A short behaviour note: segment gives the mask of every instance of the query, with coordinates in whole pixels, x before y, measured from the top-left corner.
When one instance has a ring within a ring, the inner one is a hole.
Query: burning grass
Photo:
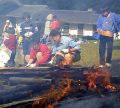
[[[41,96],[35,98],[42,98],[39,100],[40,99],[35,99],[35,100],[32,105],[32,108],[55,108],[55,103],[57,103],[63,100],[68,97],[74,96],[79,97],[83,95],[86,95],[89,91],[89,90],[93,89],[94,90],[93,94],[100,90],[98,89],[101,88],[102,88],[101,95],[104,90],[115,92],[117,91],[117,87],[113,85],[110,81],[111,74],[110,76],[109,72],[105,71],[100,68],[92,68],[87,71],[85,71],[83,75],[84,75],[84,80],[77,80],[73,79],[72,74],[71,74],[68,72],[67,71],[60,75],[60,78],[56,78],[56,81],[51,86],[50,90],[48,90],[48,92]]]
[[[111,82],[110,84],[110,80],[111,76],[109,72],[104,70],[101,69],[103,68],[94,68],[96,69],[91,69],[88,71],[84,73],[87,83],[88,88],[92,89],[96,89],[97,87],[97,85],[100,81],[101,86],[108,90],[115,91],[118,89],[113,85],[112,84]]]

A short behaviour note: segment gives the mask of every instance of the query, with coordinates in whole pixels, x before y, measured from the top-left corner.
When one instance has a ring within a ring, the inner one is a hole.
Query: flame
[[[110,81],[111,76],[109,72],[108,71],[104,71],[98,68],[91,70],[86,72],[85,75],[88,86],[88,88],[96,89],[97,87],[97,81],[98,79],[102,80],[102,83],[105,89],[115,91],[116,89],[116,87],[111,84]]]
[[[34,103],[32,104],[32,108],[55,108],[54,104],[53,103],[61,101],[63,98],[70,95],[70,93],[74,93],[79,92],[78,88],[80,88],[81,84],[81,80],[75,81],[77,80],[73,80],[70,73],[68,72],[64,72],[64,74],[59,75],[59,77],[56,81],[54,85],[51,85],[50,90],[49,88],[48,92],[43,95],[39,97],[36,97]],[[110,78],[111,76],[109,72],[101,70],[102,69],[96,68],[95,69],[91,69],[87,71],[84,73],[85,77],[85,81],[83,82],[87,82],[87,87],[90,89],[97,89],[98,85],[98,80],[101,80],[99,81],[103,83],[99,83],[103,85],[101,86],[108,90],[116,91],[117,90],[115,86],[113,86],[110,82]],[[78,85],[77,83],[77,88],[72,88],[72,84],[73,82],[76,83],[77,81]],[[85,85],[86,87],[86,84]]]
[[[60,84],[59,82],[58,90],[59,88],[58,94],[56,98],[57,102],[58,101],[65,96],[68,95],[68,91],[70,90],[71,86],[71,81],[69,79],[65,79],[67,80],[61,82]]]
[[[64,96],[68,95],[68,93],[71,87],[71,84],[70,75],[66,72],[61,76],[66,79],[62,80],[61,79],[58,83],[58,86],[56,87],[53,85],[51,85],[50,89],[47,94],[46,94],[42,96],[41,97],[43,99],[39,100],[40,97],[37,97],[36,96],[35,100],[32,105],[32,108],[55,108],[53,104],[52,105],[52,101],[55,102],[56,101],[60,101]]]
[[[47,108],[53,108],[55,107],[51,104],[50,104],[45,107]]]
[[[105,85],[105,89],[113,91],[116,91],[118,89],[110,83],[110,84]]]

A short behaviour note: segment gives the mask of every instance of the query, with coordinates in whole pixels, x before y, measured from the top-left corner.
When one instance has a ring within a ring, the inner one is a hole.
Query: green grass
[[[82,43],[81,43],[80,47],[81,45],[81,60],[80,61],[75,63],[74,65],[90,66],[91,66],[95,64],[96,65],[100,64],[99,63],[99,42],[95,43],[94,42],[96,41],[88,41],[90,42]],[[112,60],[119,60],[120,62],[120,40],[116,40],[115,42],[114,40],[114,47],[116,47],[116,49],[113,49],[113,53]]]
[[[96,41],[87,41],[89,42],[81,43],[80,47],[81,45],[81,60],[73,64],[74,65],[81,65],[87,67],[85,66],[99,65],[99,50],[98,52],[99,48],[99,42],[95,43],[94,42]],[[113,66],[112,71],[114,71],[114,73],[119,72],[119,76],[120,74],[120,40],[116,40],[115,42],[114,40],[114,47],[113,51],[112,64]],[[21,57],[22,53],[22,52],[18,50],[17,52],[16,59],[16,64],[22,64],[23,62],[23,57]]]

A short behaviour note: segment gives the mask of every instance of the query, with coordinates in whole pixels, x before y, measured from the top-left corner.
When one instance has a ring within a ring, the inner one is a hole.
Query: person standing
[[[120,23],[120,16],[115,13],[110,12],[108,8],[104,8],[103,11],[102,15],[99,16],[97,23],[97,31],[99,35],[100,33],[100,37],[99,50],[100,66],[98,67],[102,67],[106,66],[109,67],[113,66],[111,64],[112,53],[113,47],[113,38],[114,34],[116,31],[117,28],[117,31],[120,31],[117,26],[118,23]],[[107,56],[105,58],[105,52],[107,52]],[[106,48],[107,45],[107,50]]]
[[[2,35],[4,39],[5,40],[8,36],[7,30],[10,28],[14,27],[13,26],[12,21],[11,23],[10,19],[7,19],[5,22],[4,27],[3,25],[3,30]]]
[[[16,52],[17,44],[17,40],[15,35],[15,31],[13,27],[10,27],[9,30],[8,28],[6,32],[8,33],[8,38],[5,39],[4,42],[3,42],[6,47],[11,51],[11,55],[10,58],[6,64],[6,66],[10,67],[14,67],[15,66],[15,62],[14,59],[15,61]]]
[[[34,39],[33,34],[34,34],[36,30],[35,31],[35,26],[34,25],[30,19],[31,18],[29,13],[25,12],[23,15],[24,22],[23,23],[22,22],[20,27],[21,29],[20,35],[23,37],[23,48],[24,60],[24,64],[25,66],[27,62],[25,61],[25,57],[30,54],[30,48],[32,43],[33,37]]]
[[[51,30],[50,26],[51,24],[52,19],[53,21],[53,14],[49,14],[46,18],[45,27],[44,31],[44,35],[50,36],[49,35],[49,34]]]
[[[47,15],[45,25],[43,37],[41,38],[41,42],[47,44],[48,45],[50,41],[49,34],[51,30],[51,26],[50,28],[51,24],[51,23],[53,19],[53,14],[48,14],[48,17]]]

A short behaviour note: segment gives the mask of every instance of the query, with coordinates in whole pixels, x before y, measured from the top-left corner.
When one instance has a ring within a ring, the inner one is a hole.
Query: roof
[[[51,12],[56,15],[57,15],[57,16],[62,22],[71,23],[87,24],[96,24],[96,22],[98,18],[99,14],[97,14],[93,11],[94,12],[90,11],[82,11],[68,10],[52,10]]]
[[[37,13],[47,10],[48,10],[46,5],[24,5],[22,6],[16,10],[13,11],[8,14],[9,15],[17,16],[21,17],[24,12],[29,12],[32,16],[36,14]]]
[[[24,5],[19,8],[9,13],[8,15],[13,16],[17,16],[22,17],[22,15],[24,12],[28,12],[32,14],[31,15],[34,17],[37,16],[44,17],[45,21],[46,20],[46,16],[51,13],[51,14],[55,14],[60,20],[61,22],[68,23],[72,23],[87,24],[96,24],[96,22],[98,18],[98,14],[97,14],[93,11],[86,11],[70,10],[53,10],[49,9],[46,5]]]

